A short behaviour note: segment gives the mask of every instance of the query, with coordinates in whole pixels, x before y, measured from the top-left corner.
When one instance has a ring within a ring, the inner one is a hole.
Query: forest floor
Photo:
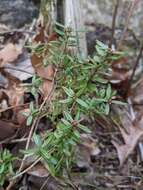
[[[143,130],[142,104],[143,98],[142,94],[143,90],[142,60],[142,44],[135,37],[132,31],[127,30],[125,39],[123,41],[123,49],[129,52],[127,56],[113,63],[112,74],[110,81],[112,85],[118,92],[119,96],[123,98],[127,103],[125,106],[120,105],[112,106],[110,116],[95,116],[95,121],[88,121],[88,125],[92,132],[91,134],[81,134],[81,142],[78,146],[76,152],[77,157],[75,163],[70,172],[70,176],[64,178],[63,181],[50,176],[48,171],[39,163],[31,169],[26,172],[16,185],[10,188],[14,190],[70,190],[74,189],[83,190],[143,190],[143,146],[142,142]],[[30,127],[23,127],[25,121],[22,112],[27,110],[31,100],[36,101],[30,93],[25,92],[24,84],[31,83],[31,77],[35,72],[31,62],[31,58],[25,45],[32,40],[33,36],[37,34],[35,21],[38,15],[38,8],[31,3],[28,11],[26,3],[22,6],[25,19],[20,20],[18,16],[18,21],[6,19],[0,20],[0,108],[0,149],[2,150],[6,148],[10,150],[16,157],[19,153],[19,149],[24,149],[30,129]],[[101,24],[97,24],[96,30],[87,32],[87,42],[89,54],[93,53],[95,44],[93,40],[97,39],[106,43],[110,40],[111,29]],[[42,119],[39,125],[39,131],[43,131],[51,125],[48,120]],[[8,180],[0,190],[10,190]],[[27,19],[27,14],[32,11],[29,23],[26,23]],[[115,35],[115,42],[119,42],[120,35]],[[14,163],[17,168],[20,167],[19,163]],[[120,29],[119,34],[123,32],[123,29]],[[11,15],[15,14],[11,11]],[[136,70],[136,75],[133,74]],[[14,9],[20,9],[18,7]]]

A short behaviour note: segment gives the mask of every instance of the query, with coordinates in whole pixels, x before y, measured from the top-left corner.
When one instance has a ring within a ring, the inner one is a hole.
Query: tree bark
[[[83,31],[84,27],[84,22],[82,8],[82,0],[64,0],[64,18],[65,26],[69,26],[70,27],[76,32],[77,38],[78,48],[77,48],[79,53],[83,56],[86,57],[87,55],[87,49],[86,40],[85,31]]]

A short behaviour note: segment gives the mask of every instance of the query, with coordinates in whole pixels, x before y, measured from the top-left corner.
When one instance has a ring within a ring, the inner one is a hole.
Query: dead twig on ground
[[[6,190],[11,190],[15,184],[19,181],[19,176],[20,178],[22,174],[23,175],[26,172],[28,171],[34,166],[41,160],[41,158],[37,159],[33,164],[24,170],[23,171],[24,167],[24,164],[27,156],[25,155],[22,160],[19,170],[19,172],[13,179],[7,187]],[[39,117],[37,116],[34,120],[32,125],[31,128],[31,129],[28,136],[26,145],[25,150],[28,150],[32,136],[35,129],[37,125],[38,122],[39,124],[40,116]],[[55,89],[55,78],[57,71],[57,69],[54,74],[54,76],[52,82],[53,86],[52,84],[52,88],[50,92],[44,100],[39,109],[39,112],[40,114],[46,102],[51,100],[52,95]]]

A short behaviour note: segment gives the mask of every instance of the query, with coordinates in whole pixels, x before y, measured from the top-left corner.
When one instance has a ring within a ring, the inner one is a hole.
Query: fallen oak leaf
[[[6,96],[7,95],[9,99],[9,104],[12,106],[18,106],[19,104],[23,104],[24,89],[25,88],[18,86],[14,85],[5,90],[2,91],[5,92]]]
[[[3,65],[9,62],[11,63],[11,62],[15,61],[22,52],[22,47],[20,47],[11,43],[7,44],[1,51],[0,49],[0,66],[5,66]]]
[[[47,55],[48,51],[48,49],[46,49],[41,55],[37,55],[35,52],[31,57],[31,61],[34,69],[35,69],[35,73],[43,79],[42,86],[41,84],[40,89],[44,97],[47,97],[51,92],[53,88],[53,80],[55,73],[55,68],[53,64],[49,64],[48,66],[44,67],[43,64],[44,57]],[[36,37],[32,40],[37,43],[42,42],[45,40],[44,28],[41,28],[39,32]],[[55,33],[52,33],[50,37],[49,35],[48,41],[51,41],[56,39],[56,37]]]
[[[28,115],[30,115],[30,109],[28,108],[22,108],[18,110],[17,108],[16,113],[16,119],[17,121],[20,126],[25,125],[26,125],[27,118],[25,114],[26,113]]]
[[[129,76],[129,70],[128,69],[120,68],[112,68],[112,75],[110,79],[110,80],[113,84],[114,82],[111,81],[117,81],[118,83],[122,81],[128,80]]]
[[[20,86],[21,83],[20,80],[13,76],[9,73],[4,70],[5,69],[0,68],[1,74],[5,77],[7,78],[7,85],[5,89],[1,89],[1,92],[5,94],[8,98],[8,102],[10,106],[18,106],[19,104],[23,104],[24,98],[24,91],[25,91],[24,87]]]
[[[42,64],[41,66],[43,59],[42,57],[39,57],[35,54],[33,54],[31,58],[31,61],[36,73],[37,73],[37,75],[41,77],[43,79],[42,86],[41,84],[40,89],[44,97],[47,97],[50,93],[52,89],[53,85],[53,82],[52,81],[54,77],[55,72],[55,68],[54,65],[51,64],[45,67]]]
[[[21,81],[27,80],[28,78],[32,78],[30,77],[34,74],[34,70],[32,65],[31,62],[30,58],[27,57],[27,58],[23,60],[19,60],[19,59],[15,61],[15,64],[7,63],[5,64],[4,69],[5,71],[9,73],[13,76],[20,80]]]
[[[111,64],[112,64],[112,67],[114,67],[114,65],[119,65],[117,66],[121,67],[121,64],[126,64],[128,60],[128,58],[126,57],[122,57],[120,58],[116,59],[118,60],[113,60]]]
[[[131,153],[132,153],[138,142],[141,138],[143,135],[143,128],[141,126],[141,121],[137,122],[134,124],[131,120],[127,115],[128,114],[124,114],[123,116],[122,114],[121,120],[122,124],[124,128],[123,128],[119,126],[120,131],[123,138],[125,144],[121,145],[115,141],[112,141],[112,142],[116,149],[118,154],[118,156],[120,163],[120,167],[122,166]]]
[[[44,164],[39,163],[36,165],[27,172],[29,175],[40,177],[40,178],[47,177],[49,176],[49,172],[48,171],[43,165]]]
[[[15,135],[16,132],[19,126],[17,125],[15,125],[7,121],[0,120],[0,143],[6,139],[8,139]]]

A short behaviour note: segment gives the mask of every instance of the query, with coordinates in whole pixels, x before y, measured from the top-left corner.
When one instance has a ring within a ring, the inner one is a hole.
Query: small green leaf
[[[64,115],[67,120],[71,122],[73,121],[73,118],[72,117],[68,111],[64,111]]]
[[[71,123],[68,121],[62,118],[61,121],[67,126],[71,126]]]
[[[87,133],[91,133],[91,130],[85,126],[81,124],[79,124],[78,127],[79,128],[85,132]]]
[[[127,105],[127,103],[125,102],[120,101],[116,100],[112,100],[113,105],[114,104],[121,105]]]
[[[34,105],[33,102],[30,102],[30,110],[32,113],[34,109]]]
[[[105,114],[108,115],[110,110],[110,108],[109,104],[106,104],[105,109]]]
[[[80,134],[77,129],[76,131],[75,129],[74,134],[76,138],[76,140],[79,140],[80,138]]]
[[[56,28],[55,27],[55,32],[60,35],[63,36],[66,34],[62,31]]]
[[[20,150],[20,152],[28,156],[30,156],[34,155],[37,151],[39,149],[36,148],[32,148],[34,149],[24,150]]]
[[[99,56],[95,55],[93,58],[93,61],[97,63],[100,63],[101,60]]]
[[[40,136],[35,133],[34,132],[33,139],[34,141],[37,146],[43,145],[42,144],[42,142]]]
[[[57,139],[61,138],[63,135],[63,131],[55,130],[54,133],[54,137]]]
[[[65,27],[65,26],[58,22],[55,22],[55,25],[60,27],[64,29]]]
[[[50,157],[50,154],[43,148],[41,148],[40,151],[41,155],[44,160],[49,161]]]
[[[74,95],[74,91],[70,88],[63,87],[63,89],[65,92],[69,97],[73,97]]]
[[[103,84],[107,84],[108,82],[109,81],[105,79],[97,76],[93,78],[94,81],[95,79],[95,81],[100,83]]]
[[[95,101],[97,103],[101,103],[106,102],[106,100],[102,98],[96,98]]]
[[[76,114],[75,119],[76,121],[80,120],[80,110],[78,110]]]
[[[33,116],[31,115],[29,116],[28,116],[26,124],[28,125],[26,126],[30,126],[31,125],[33,120]]]
[[[96,44],[101,48],[105,50],[109,49],[108,48],[108,46],[101,42],[102,41],[96,40]]]
[[[61,103],[64,104],[71,103],[72,102],[72,98],[68,98],[68,99],[58,101]]]
[[[37,90],[34,86],[31,88],[31,92],[33,96],[36,96]]]
[[[57,159],[52,156],[50,158],[50,162],[54,165],[56,165],[58,163]]]
[[[109,84],[106,91],[106,98],[108,101],[111,97],[112,93],[111,85]]]
[[[22,112],[22,115],[26,117],[28,117],[30,113],[28,112]]]
[[[104,55],[105,57],[107,52],[103,49],[102,49],[98,46],[96,44],[96,50],[98,54],[99,55],[104,57]]]
[[[5,166],[7,166],[3,163],[2,165],[1,163],[0,170],[0,174],[4,174],[3,173],[5,170]]]
[[[84,101],[78,98],[77,100],[76,98],[76,102],[83,107],[84,107],[88,109],[89,108],[88,104]]]

